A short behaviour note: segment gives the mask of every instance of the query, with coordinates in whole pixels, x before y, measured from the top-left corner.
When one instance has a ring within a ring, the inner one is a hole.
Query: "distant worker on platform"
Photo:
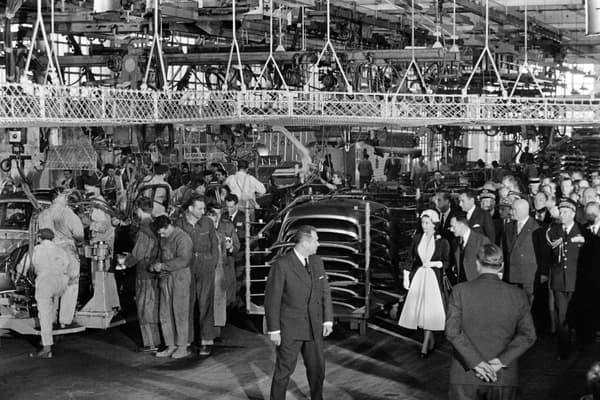
[[[43,228],[38,233],[38,238],[42,241],[33,249],[32,264],[36,275],[35,284],[35,297],[37,304],[41,336],[42,348],[39,352],[30,354],[30,357],[45,358],[52,358],[53,332],[53,326],[56,316],[57,307],[60,295],[61,297],[67,288],[70,277],[69,274],[69,265],[70,261],[69,256],[62,248],[53,242],[54,234],[51,229]]]
[[[242,210],[248,208],[251,219],[254,219],[254,210],[260,208],[256,200],[256,195],[263,195],[267,192],[265,186],[256,178],[248,174],[247,170],[249,165],[247,161],[241,159],[238,163],[238,170],[235,174],[230,176],[225,180],[225,184],[231,189],[231,193],[236,195],[239,200],[239,205]]]
[[[367,188],[372,179],[373,175],[373,169],[371,161],[369,159],[369,155],[365,152],[363,155],[363,159],[359,161],[358,167],[359,177],[359,181],[360,189],[363,190]]]

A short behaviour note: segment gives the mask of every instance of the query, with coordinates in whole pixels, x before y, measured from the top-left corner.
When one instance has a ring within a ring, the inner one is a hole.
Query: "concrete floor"
[[[228,325],[223,332],[223,341],[216,346],[212,357],[201,359],[195,356],[180,360],[162,359],[134,352],[140,336],[134,323],[104,331],[89,331],[60,338],[55,347],[55,358],[50,360],[28,359],[28,353],[34,350],[30,338],[15,336],[2,338],[0,349],[0,400],[121,399],[268,399],[274,356],[273,350],[265,336],[257,334],[253,324],[243,320],[238,326]],[[354,399],[446,399],[450,351],[447,342],[428,359],[422,360],[417,356],[418,346],[415,342],[371,329],[365,338],[340,326],[336,326],[334,334],[326,343],[327,372],[324,398],[337,400]],[[522,400],[578,399],[585,391],[585,372],[594,359],[600,359],[600,348],[598,344],[566,361],[556,361],[552,338],[544,337],[521,360]],[[300,360],[290,387],[288,399],[308,399],[308,390],[303,366]]]

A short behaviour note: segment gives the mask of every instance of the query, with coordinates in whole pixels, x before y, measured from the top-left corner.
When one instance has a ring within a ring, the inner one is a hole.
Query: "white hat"
[[[420,218],[422,218],[426,216],[430,218],[433,223],[438,223],[440,222],[440,218],[439,214],[436,210],[432,209],[429,209],[425,210],[421,213]]]

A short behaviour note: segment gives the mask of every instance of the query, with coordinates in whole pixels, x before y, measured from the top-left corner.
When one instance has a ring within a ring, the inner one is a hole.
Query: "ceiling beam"
[[[520,12],[509,10],[501,10],[490,8],[489,13],[489,20],[502,25],[509,24],[518,27],[524,27],[524,15]],[[557,42],[562,42],[562,36],[560,30],[535,18],[529,17],[528,31],[532,33],[538,34]],[[482,5],[471,0],[456,0],[456,4],[463,9],[481,16],[485,17],[485,7]]]

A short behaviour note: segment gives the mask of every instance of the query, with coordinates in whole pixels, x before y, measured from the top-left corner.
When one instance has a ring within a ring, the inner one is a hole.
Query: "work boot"
[[[188,356],[189,354],[187,350],[187,347],[183,346],[179,346],[175,352],[171,355],[172,358],[177,359],[184,358]]]
[[[199,350],[199,355],[202,356],[210,356],[211,354],[211,346],[206,345],[202,345]]]
[[[31,353],[30,352],[29,357],[34,358],[43,358],[48,359],[53,357],[52,352],[50,346],[45,347],[43,348],[39,351],[35,353]]]
[[[156,353],[156,357],[164,358],[169,357],[170,357],[177,351],[177,347],[173,346],[174,347],[168,347],[164,350]]]

